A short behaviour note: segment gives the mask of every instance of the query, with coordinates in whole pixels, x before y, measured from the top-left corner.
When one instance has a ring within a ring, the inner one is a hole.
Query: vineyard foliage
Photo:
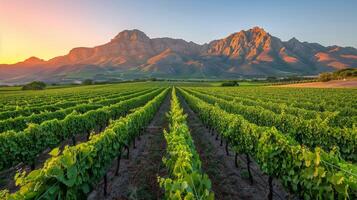
[[[260,126],[244,118],[244,116],[236,113],[230,113],[221,108],[220,102],[211,101],[206,98],[198,98],[199,94],[183,89],[179,90],[194,111],[198,114],[203,122],[217,131],[227,140],[236,152],[250,155],[259,165],[263,171],[274,178],[278,178],[287,189],[305,199],[320,199],[349,198],[353,199],[357,198],[357,165],[347,162],[340,158],[340,153],[337,148],[327,152],[319,147],[311,148],[299,143],[288,134],[284,134],[274,126]]]
[[[256,163],[264,174],[280,182],[284,189],[298,199],[357,199],[357,89],[333,89],[281,88],[262,86],[213,87],[208,83],[200,83],[158,82],[129,83],[81,86],[48,86],[46,90],[26,91],[12,89],[0,90],[0,174],[19,171],[14,178],[15,186],[0,191],[0,199],[84,199],[107,174],[115,159],[120,157],[123,152],[129,152],[129,147],[151,122],[162,103],[171,97],[170,110],[165,110],[170,127],[162,133],[166,144],[165,154],[162,159],[168,174],[158,178],[157,183],[160,187],[165,199],[214,199],[214,186],[201,165],[201,161],[190,133],[189,123],[182,107],[184,101],[196,114],[207,129],[202,129],[218,134],[227,145],[227,150],[237,154],[242,154]],[[0,186],[4,185],[7,180],[0,180]],[[48,158],[44,163],[42,158]]]
[[[12,166],[20,162],[29,163],[33,162],[37,155],[48,148],[55,147],[62,141],[78,134],[88,134],[97,128],[101,129],[107,125],[111,119],[115,119],[127,113],[132,109],[143,104],[157,95],[163,90],[161,88],[142,95],[124,100],[117,103],[94,110],[82,114],[75,112],[68,115],[62,120],[55,119],[46,121],[40,124],[33,124],[23,131],[18,132],[10,131],[0,134],[0,169],[7,168]]]
[[[176,94],[176,90],[174,87],[172,91],[171,108],[168,114],[170,124],[168,133],[165,129],[164,134],[167,144],[167,155],[162,160],[170,173],[170,177],[166,178],[159,178],[160,185],[165,189],[165,198],[178,200],[185,199],[214,199],[214,194],[211,190],[211,182],[206,174],[203,173],[201,167],[201,162],[198,154],[195,149],[193,141],[190,135],[189,129],[186,120],[186,116],[183,112]]]
[[[2,192],[3,198],[8,199],[80,199],[91,191],[92,186],[96,183],[103,177],[111,163],[121,152],[124,146],[129,145],[132,140],[139,134],[141,129],[147,125],[153,117],[168,92],[168,88],[164,90],[160,89],[158,93],[153,93],[155,97],[151,100],[145,100],[148,102],[143,106],[138,108],[133,112],[124,117],[115,120],[102,132],[91,137],[89,141],[73,146],[67,146],[61,153],[58,148],[53,149],[50,153],[52,157],[48,159],[42,168],[35,170],[28,174],[24,173],[16,175],[16,184],[21,187],[17,192],[10,194],[5,191]]]
[[[212,104],[216,104],[228,112],[238,114],[242,116],[250,122],[261,126],[276,127],[278,130],[291,136],[300,143],[312,148],[317,147],[321,147],[328,151],[332,150],[333,148],[338,147],[342,157],[348,160],[357,161],[357,128],[355,125],[351,128],[342,128],[329,126],[327,120],[329,119],[322,120],[321,118],[305,120],[304,118],[295,116],[284,112],[277,114],[270,110],[257,105],[243,105],[234,100],[230,102],[221,98],[214,97],[213,95],[205,94],[198,92],[190,91],[196,96]],[[289,111],[289,108],[285,109]]]

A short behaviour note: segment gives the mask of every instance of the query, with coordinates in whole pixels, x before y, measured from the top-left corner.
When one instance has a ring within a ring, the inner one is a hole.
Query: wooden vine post
[[[120,161],[121,157],[121,152],[120,152],[117,158],[117,164],[115,174],[115,176],[118,176],[119,174]]]
[[[268,179],[269,189],[268,200],[272,200],[273,198],[273,186],[272,181],[273,183],[273,177],[271,176],[270,175]]]
[[[250,164],[251,162],[249,154],[246,154],[247,166],[248,173],[250,182],[250,184],[253,184],[253,179],[250,168]]]
[[[104,178],[104,196],[107,196],[107,173],[105,173]]]
[[[229,156],[229,143],[227,139],[226,142],[225,148],[226,152],[226,155]]]

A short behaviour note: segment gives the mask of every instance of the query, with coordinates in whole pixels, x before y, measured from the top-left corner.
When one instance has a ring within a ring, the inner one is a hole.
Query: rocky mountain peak
[[[111,40],[114,41],[124,41],[122,40],[131,41],[147,41],[151,39],[143,32],[139,30],[135,29],[131,30],[125,30],[119,33]]]
[[[254,26],[251,30],[250,28],[248,31],[245,32],[251,32],[249,33],[257,34],[266,35],[267,33],[264,29],[257,26],[255,28]]]
[[[271,36],[262,28],[258,27],[254,27],[254,28],[247,30],[243,30],[239,32],[234,33],[223,39],[231,39],[244,38],[248,40],[250,40],[262,37]]]
[[[33,56],[29,58],[24,61],[24,62],[31,63],[35,63],[41,62],[45,61],[37,57]]]
[[[46,62],[44,60],[37,57],[32,56],[32,57],[29,58],[21,62],[17,63],[18,64],[27,65],[31,66],[32,65],[43,64],[41,63]]]
[[[301,43],[297,38],[294,37],[292,38],[286,42],[288,43],[286,44],[294,46]]]
[[[259,27],[254,27],[254,28],[247,30],[240,31],[232,34],[227,37],[220,40],[216,40],[210,43],[210,46],[207,52],[211,55],[221,55],[226,56],[233,59],[242,61],[247,60],[253,60],[258,57],[262,61],[273,60],[268,54],[272,47],[272,44],[278,48],[283,45],[279,44],[279,40],[273,37],[263,29]],[[260,54],[264,51],[265,54]]]

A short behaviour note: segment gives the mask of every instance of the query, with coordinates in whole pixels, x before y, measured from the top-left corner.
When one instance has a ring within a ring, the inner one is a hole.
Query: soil
[[[117,164],[117,159],[114,160],[111,167],[107,172],[108,181],[107,190],[107,195],[104,197],[104,181],[102,180],[91,193],[87,198],[91,200],[98,199],[116,200],[137,199],[143,199],[147,200],[152,199],[162,199],[163,195],[163,190],[159,187],[158,180],[158,176],[163,177],[167,175],[167,172],[161,158],[165,155],[166,147],[165,139],[163,133],[163,129],[168,129],[168,122],[166,116],[166,112],[168,112],[170,108],[170,101],[171,95],[168,95],[155,115],[153,119],[140,138],[140,140],[136,138],[136,148],[130,147],[130,152],[129,159],[126,159],[126,155],[122,154],[120,164],[119,175],[115,177],[115,172]]]
[[[207,173],[212,183],[212,189],[215,194],[215,199],[220,200],[256,199],[258,200],[267,199],[269,191],[268,176],[264,175],[257,164],[252,160],[250,164],[250,167],[253,178],[253,184],[250,184],[247,167],[246,156],[238,154],[238,169],[235,165],[235,155],[233,151],[229,149],[229,156],[226,155],[225,146],[225,142],[221,144],[220,137],[217,141],[216,133],[211,134],[207,128],[202,123],[196,114],[191,110],[182,97],[181,96],[180,101],[185,112],[188,115],[187,119],[191,134],[202,163],[202,167],[205,173]],[[289,194],[285,192],[279,181],[273,180],[273,199],[290,199]]]
[[[314,82],[308,83],[290,84],[286,85],[272,86],[275,87],[298,87],[317,88],[357,88],[357,79],[348,79],[346,80],[334,80],[326,82]]]

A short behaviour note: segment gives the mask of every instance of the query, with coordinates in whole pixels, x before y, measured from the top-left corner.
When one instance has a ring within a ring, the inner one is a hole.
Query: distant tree
[[[236,81],[226,81],[228,82],[224,82],[220,85],[224,87],[227,86],[239,86],[239,83]]]
[[[334,79],[333,74],[328,72],[324,72],[326,73],[321,73],[319,76],[319,80],[323,82],[326,82],[331,80]]]
[[[337,80],[341,79],[357,77],[357,69],[355,68],[347,68],[345,69],[338,70],[336,71],[331,73],[327,72],[319,74],[319,79],[317,80],[324,82],[332,80]]]
[[[32,82],[27,84],[22,87],[22,90],[42,90],[46,88],[46,84],[44,82],[38,81],[34,81]]]
[[[273,76],[270,76],[266,78],[266,81],[270,82],[274,82],[278,80],[278,78]]]
[[[93,84],[93,80],[89,79],[87,79],[83,81],[82,84],[85,85],[92,85]]]
[[[335,79],[342,79],[352,77],[356,77],[357,75],[357,69],[353,68],[345,68],[347,69],[343,69],[333,72],[333,75]]]

